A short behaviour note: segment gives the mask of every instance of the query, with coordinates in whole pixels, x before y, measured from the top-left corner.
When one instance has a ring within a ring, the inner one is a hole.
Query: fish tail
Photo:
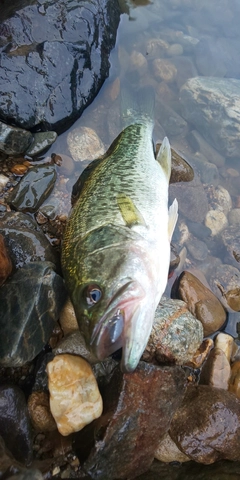
[[[130,86],[128,87],[124,86],[121,90],[121,102],[122,120],[124,128],[131,124],[135,123],[154,124],[154,115],[155,97],[153,88],[150,86],[143,87],[137,90],[133,90]]]

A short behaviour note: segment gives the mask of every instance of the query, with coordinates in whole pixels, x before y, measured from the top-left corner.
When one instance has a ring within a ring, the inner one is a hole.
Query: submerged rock
[[[103,415],[97,420],[76,435],[75,441],[78,455],[81,461],[81,446],[90,446],[94,445],[89,456],[84,464],[84,469],[92,479],[97,479],[134,478],[147,470],[152,462],[159,440],[168,430],[172,417],[183,397],[185,389],[185,375],[180,367],[160,367],[140,362],[136,370],[130,374],[122,374],[118,366],[115,370],[110,381],[103,392],[103,402],[104,406]]]
[[[186,303],[180,300],[175,300],[162,298],[161,302],[157,308],[151,333],[145,350],[143,354],[143,359],[149,362],[156,361],[160,363],[175,363],[179,365],[183,365],[190,361],[203,340],[203,331],[201,323],[189,312]]]
[[[227,391],[202,385],[196,386],[189,386],[183,401],[181,405],[176,412],[173,418],[169,432],[171,437],[177,445],[179,449],[191,459],[199,463],[210,464],[222,459],[234,460],[235,461],[239,460],[240,442],[240,401],[232,394]]]
[[[201,182],[198,175],[195,174],[193,181],[186,183],[181,183],[175,184],[170,185],[170,200],[177,198],[180,212],[189,220],[195,222],[201,223],[204,219],[207,213],[208,209],[208,202],[207,197]],[[188,206],[191,205],[191,208]]]
[[[16,187],[12,191],[8,200],[15,210],[26,212],[36,212],[41,205],[47,198],[50,194],[54,186],[57,176],[56,169],[54,165],[39,165],[30,169],[24,176]]]
[[[221,302],[229,312],[230,308],[235,311],[240,311],[240,271],[236,268],[232,266],[227,264],[223,264],[218,266],[215,272],[215,275],[210,277],[209,282],[212,290],[221,301]]]
[[[238,263],[240,268],[240,225],[232,225],[234,226],[230,226],[222,232],[221,237],[228,254],[228,258],[235,264],[233,265],[237,265]]]
[[[57,356],[47,365],[49,392],[50,390],[50,406],[51,412],[57,424],[59,432],[64,436],[80,430],[102,414],[102,399],[98,388],[97,383],[90,366],[84,358],[66,354]]]
[[[24,266],[15,273],[0,289],[0,302],[1,306],[0,317],[0,327],[1,331],[0,344],[0,365],[5,366],[20,366],[34,359],[48,341],[52,332],[54,326],[59,317],[59,313],[66,298],[66,294],[62,278],[53,271],[54,266],[49,262],[32,262]]]
[[[46,149],[52,145],[55,141],[57,137],[57,133],[52,131],[47,131],[49,132],[39,132],[34,134],[33,142],[32,143],[28,149],[26,150],[25,154],[31,157],[33,157],[39,154]]]
[[[16,460],[25,464],[28,464],[32,457],[32,435],[30,421],[26,404],[25,397],[21,389],[16,386],[4,385],[0,385],[0,428],[1,434],[7,447],[16,459]]]
[[[226,320],[226,313],[218,298],[204,285],[193,275],[190,272],[186,271],[181,274],[178,289],[178,294],[181,299],[186,302],[188,308],[201,322],[203,326],[205,336],[210,335],[222,327],[222,326]]]
[[[79,127],[74,129],[69,132],[67,138],[67,142],[70,153],[72,157],[75,161],[93,160],[99,157],[105,153],[105,149],[102,142],[94,130],[90,128],[86,127]]]

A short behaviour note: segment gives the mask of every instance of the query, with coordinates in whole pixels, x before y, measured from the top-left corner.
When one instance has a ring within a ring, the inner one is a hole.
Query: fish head
[[[154,295],[150,295],[148,274],[145,270],[146,258],[142,258],[131,242],[126,245],[119,241],[118,244],[111,244],[106,247],[92,250],[82,255],[81,266],[78,270],[78,278],[71,293],[71,297],[80,329],[88,346],[97,358],[101,361],[122,347],[121,369],[125,371],[132,371],[136,368],[148,340],[153,322],[156,303]]]

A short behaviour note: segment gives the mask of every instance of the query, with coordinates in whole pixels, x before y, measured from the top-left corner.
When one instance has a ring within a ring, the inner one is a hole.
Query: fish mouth
[[[136,311],[139,307],[139,304],[145,296],[145,293],[141,285],[136,281],[130,281],[121,287],[111,300],[104,314],[95,327],[93,331],[90,343],[92,349],[97,358],[101,361],[121,348],[124,350],[125,346],[128,342],[129,332],[132,328],[131,319],[136,316]]]

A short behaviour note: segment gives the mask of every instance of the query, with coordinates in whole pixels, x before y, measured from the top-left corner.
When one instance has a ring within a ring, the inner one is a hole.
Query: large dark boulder
[[[78,118],[86,107],[94,98],[108,75],[109,69],[109,54],[115,43],[116,33],[120,16],[118,0],[44,0],[40,2],[36,0],[25,0],[19,8],[19,2],[15,2],[16,6],[16,11],[4,1],[0,6],[0,18],[4,19],[0,25],[0,120],[28,129],[35,129],[63,131]]]

